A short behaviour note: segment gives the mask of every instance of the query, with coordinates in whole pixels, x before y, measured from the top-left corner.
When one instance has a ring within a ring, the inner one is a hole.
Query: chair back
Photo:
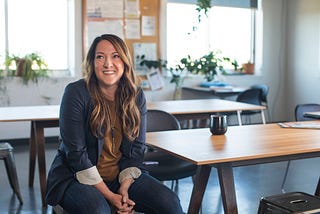
[[[180,130],[181,129],[179,121],[171,114],[167,112],[160,110],[153,110],[149,109],[151,110],[147,110],[147,132],[160,131],[176,130]]]
[[[316,119],[305,117],[304,118],[304,114],[305,112],[320,111],[320,104],[310,103],[306,103],[304,104],[298,104],[295,108],[295,120],[298,121],[303,121],[314,120]]]
[[[262,91],[259,89],[247,89],[239,94],[236,100],[238,102],[242,102],[257,105],[262,105]]]
[[[265,84],[254,84],[256,85],[252,85],[251,88],[254,89],[260,89],[262,93],[261,96],[262,103],[263,102],[267,104],[267,97],[269,90],[269,86]]]

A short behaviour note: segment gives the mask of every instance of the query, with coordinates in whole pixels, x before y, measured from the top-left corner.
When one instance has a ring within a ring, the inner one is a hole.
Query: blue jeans
[[[176,194],[160,182],[149,175],[144,173],[142,173],[140,177],[129,187],[129,198],[135,202],[134,210],[140,212],[151,214],[182,214],[183,212],[180,203],[180,201]],[[107,214],[111,213],[111,207],[103,196],[95,187],[82,184],[74,180],[65,191],[62,201],[59,204],[70,214],[74,213],[85,214],[85,213],[92,214]],[[116,193],[119,187],[118,181],[114,181],[106,183],[110,190]]]

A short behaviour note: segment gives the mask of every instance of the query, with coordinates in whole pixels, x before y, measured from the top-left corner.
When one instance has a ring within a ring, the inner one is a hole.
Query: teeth
[[[111,74],[116,72],[113,71],[105,71],[102,73],[107,74]]]

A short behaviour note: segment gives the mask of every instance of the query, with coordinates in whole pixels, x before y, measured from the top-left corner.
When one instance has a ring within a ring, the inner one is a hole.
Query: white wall
[[[287,91],[286,89],[288,116],[293,115],[293,107],[302,103],[320,103],[320,0],[290,0],[290,4],[288,6],[288,12],[287,49]]]
[[[263,51],[262,66],[259,70],[259,75],[235,76],[227,76],[225,81],[242,86],[248,86],[259,83],[267,83],[270,87],[269,97],[268,97],[273,121],[293,120],[293,108],[297,103],[308,102],[320,102],[319,84],[320,72],[320,0],[262,0],[263,16],[263,24],[262,41]],[[59,104],[64,88],[67,83],[75,80],[80,77],[81,53],[81,36],[78,36],[75,40],[76,66],[77,76],[73,78],[60,78],[52,80],[41,80],[38,85],[29,85],[28,87],[22,84],[16,79],[9,80],[1,83],[7,85],[7,94],[9,98],[11,106],[34,105],[44,105],[49,103],[41,96],[46,96],[51,97],[49,104]],[[29,138],[29,123],[0,123],[0,139]],[[146,96],[149,101],[172,99],[174,87],[166,78],[166,87],[159,91],[146,91]],[[76,35],[81,35],[81,8],[77,0],[76,25]],[[165,32],[162,28],[161,50],[165,52]],[[58,129],[48,129],[45,131],[47,136],[53,135],[57,135]],[[5,102],[6,97],[0,93],[0,105],[4,106],[9,105]],[[186,84],[198,82],[203,79],[196,78],[186,81]],[[161,27],[165,28],[164,16],[161,17],[162,22]]]

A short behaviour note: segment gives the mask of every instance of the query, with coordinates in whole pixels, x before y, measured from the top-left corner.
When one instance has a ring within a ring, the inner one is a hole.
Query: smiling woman
[[[78,80],[67,85],[60,106],[59,124],[61,136],[61,145],[53,162],[48,175],[46,201],[53,206],[59,204],[69,213],[115,213],[133,213],[134,210],[145,213],[156,213],[179,214],[183,213],[180,201],[176,194],[146,172],[143,163],[144,152],[146,147],[146,99],[135,73],[129,49],[123,40],[114,34],[104,34],[94,39],[86,56],[84,63],[85,78]],[[84,198],[83,195],[89,196]]]

